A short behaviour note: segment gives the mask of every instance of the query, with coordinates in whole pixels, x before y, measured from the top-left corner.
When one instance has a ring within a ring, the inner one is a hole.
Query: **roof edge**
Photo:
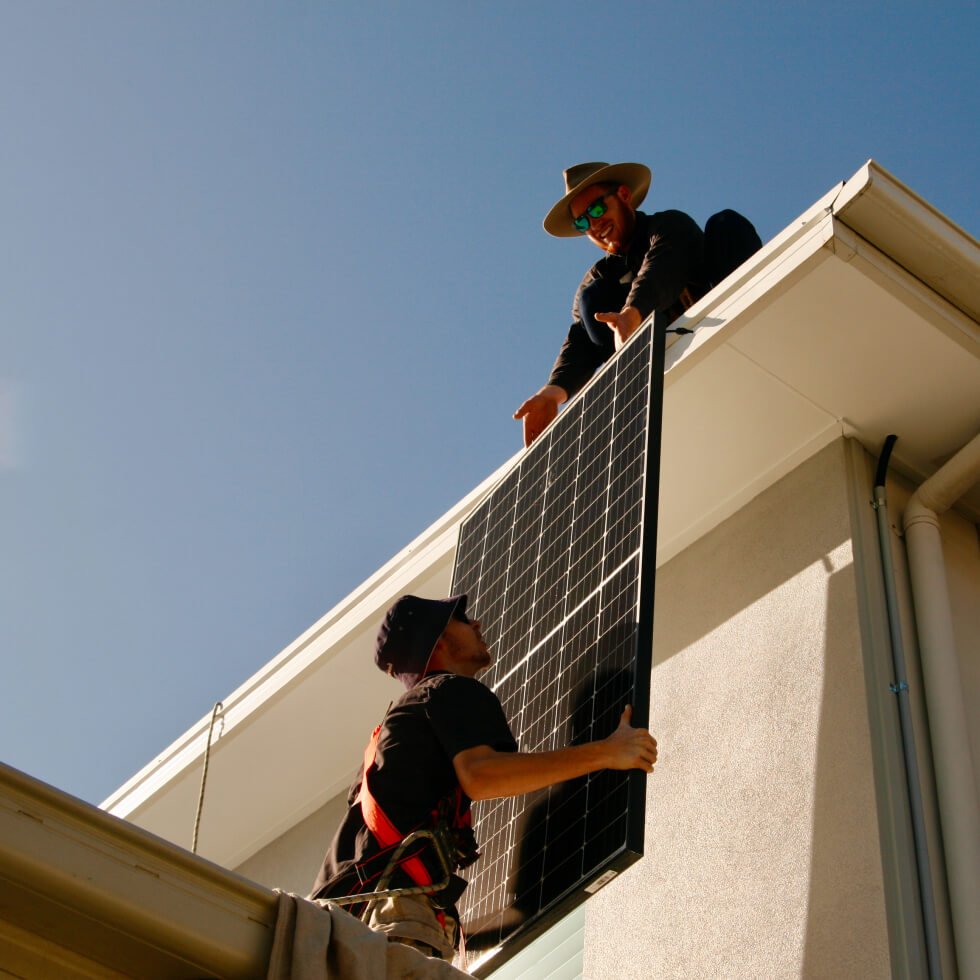
[[[833,206],[833,217],[877,247],[883,247],[888,239],[886,252],[907,271],[972,319],[980,321],[980,242],[871,158],[845,185]]]
[[[202,971],[235,979],[255,976],[255,967],[268,961],[278,904],[275,893],[9,766],[0,763],[0,890],[13,904],[20,927],[73,950],[81,940],[80,956],[107,953],[99,944],[108,937],[126,938],[109,953],[110,963],[121,957],[129,962],[142,948],[156,959],[192,964]]]

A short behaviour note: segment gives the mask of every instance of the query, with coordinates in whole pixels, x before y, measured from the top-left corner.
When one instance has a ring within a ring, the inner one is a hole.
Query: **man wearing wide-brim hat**
[[[589,269],[576,292],[569,331],[546,385],[522,404],[513,417],[523,420],[525,445],[529,445],[557,415],[560,406],[584,386],[596,369],[622,345],[651,313],[656,313],[658,322],[667,325],[708,290],[704,266],[704,234],[695,221],[684,212],[670,210],[649,214],[636,210],[647,195],[652,174],[644,164],[590,162],[577,165],[564,172],[565,194],[551,209],[542,223],[549,234],[559,238],[587,237],[607,254]]]

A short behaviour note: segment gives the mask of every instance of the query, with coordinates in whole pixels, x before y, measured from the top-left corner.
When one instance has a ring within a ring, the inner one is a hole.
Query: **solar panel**
[[[481,679],[498,695],[522,751],[546,751],[607,736],[616,726],[625,703],[632,703],[634,724],[646,725],[649,701],[664,352],[664,330],[645,328],[605,367],[536,442],[461,527],[452,590],[470,595],[469,613],[480,621],[495,662]],[[642,854],[646,774],[604,771],[521,797],[478,802],[473,810],[482,857],[469,871],[469,884],[460,906],[470,951],[499,949],[487,962],[492,970]]]

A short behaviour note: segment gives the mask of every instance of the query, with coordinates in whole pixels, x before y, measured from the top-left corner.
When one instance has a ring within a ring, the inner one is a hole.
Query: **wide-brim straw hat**
[[[611,165],[604,162],[589,162],[576,165],[563,172],[566,193],[549,212],[542,223],[545,231],[556,237],[578,237],[581,233],[574,227],[569,209],[570,201],[584,188],[597,183],[614,182],[630,187],[632,194],[632,207],[638,207],[646,196],[652,177],[649,167],[638,163],[620,163]]]

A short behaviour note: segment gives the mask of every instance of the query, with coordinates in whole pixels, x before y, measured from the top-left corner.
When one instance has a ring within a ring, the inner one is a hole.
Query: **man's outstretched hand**
[[[631,726],[632,708],[628,704],[623,712],[617,729],[604,740],[611,757],[606,767],[619,770],[641,769],[647,773],[651,773],[657,760],[657,742],[646,729],[635,728]]]
[[[620,349],[623,345],[642,323],[643,317],[635,307],[630,306],[618,313],[595,313],[595,319],[608,325],[615,335],[615,349]]]
[[[524,446],[528,447],[557,416],[559,407],[568,397],[564,389],[556,385],[546,385],[538,392],[526,400],[513,415],[514,419],[523,419]]]

